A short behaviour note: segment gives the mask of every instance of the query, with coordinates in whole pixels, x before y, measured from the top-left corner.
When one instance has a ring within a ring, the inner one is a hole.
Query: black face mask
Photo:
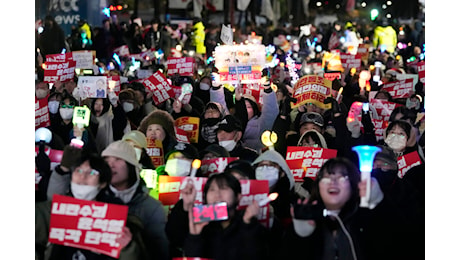
[[[219,123],[222,120],[219,118],[206,118],[208,119],[203,119],[203,126],[213,126]]]
[[[389,170],[385,171],[379,168],[375,169],[373,169],[371,173],[372,177],[376,178],[383,192],[388,191],[391,187],[396,181],[398,177],[397,174],[398,174],[398,170]]]

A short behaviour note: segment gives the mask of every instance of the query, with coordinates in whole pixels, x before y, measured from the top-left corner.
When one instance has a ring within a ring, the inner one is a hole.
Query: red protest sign
[[[381,119],[388,122],[391,114],[396,107],[402,106],[402,105],[397,103],[391,102],[385,100],[377,99],[371,99],[370,104],[374,107],[377,112],[379,119]]]
[[[128,45],[123,45],[117,48],[115,48],[113,52],[117,54],[118,56],[123,57],[129,56],[130,54]]]
[[[125,226],[128,212],[128,206],[76,199],[71,197],[53,194],[51,213],[49,237],[49,242],[56,244],[90,250],[116,258],[120,256],[121,245],[115,241],[120,235],[124,226]]]
[[[242,197],[237,207],[238,210],[242,210],[253,203],[255,201],[259,202],[267,197],[269,193],[269,188],[267,180],[240,180],[241,187],[242,191]],[[261,207],[259,213],[257,217],[260,222],[267,227],[269,227],[269,204]]]
[[[408,154],[398,157],[398,177],[402,179],[407,172],[407,171],[416,166],[422,164],[422,162],[417,151],[415,151]]]
[[[35,97],[35,129],[37,129],[41,127],[46,127],[50,126],[50,120],[48,104],[48,99],[49,95],[42,99],[37,99],[37,97]]]
[[[176,176],[160,175],[158,181],[159,185],[158,194],[158,200],[165,206],[167,214],[169,215],[173,206],[179,201],[180,197],[180,188],[188,177],[184,176],[185,177]],[[195,187],[197,191],[196,199],[195,200],[195,204],[202,204],[202,192],[205,184],[208,178],[202,177],[194,177],[193,179]]]
[[[46,55],[46,57],[45,61],[48,62],[62,62],[71,61],[73,60],[73,56],[71,52],[70,53],[58,54],[54,54]]]
[[[262,91],[264,91],[264,89],[261,85],[260,83],[250,83],[246,84],[243,84],[243,95],[249,95],[253,96],[258,104],[263,105]]]
[[[410,96],[410,92],[413,91],[413,78],[402,80],[401,80],[394,82],[385,83],[382,88],[382,89],[387,91],[390,93],[393,98],[409,98]]]
[[[326,98],[331,95],[331,90],[332,82],[319,76],[311,75],[306,75],[298,80],[295,85],[293,89],[293,98],[298,99],[294,104],[290,103],[292,108],[298,107],[304,104],[308,103],[312,103],[317,106],[324,109],[330,109],[332,104],[325,104],[323,103]]]
[[[149,138],[147,138],[147,144],[146,151],[149,156],[151,159],[154,166],[157,167],[164,164],[165,163],[163,147],[162,143],[160,140]]]
[[[69,60],[65,62],[45,62],[44,78],[44,82],[49,83],[53,83],[58,80],[62,82],[66,82],[72,80],[73,80],[75,74],[76,62],[74,61]]]
[[[303,182],[303,177],[308,177],[312,179],[315,179],[319,170],[322,166],[328,159],[333,158],[337,156],[337,150],[331,149],[308,147],[288,146],[287,148],[286,161],[293,175],[296,182]]]
[[[167,74],[170,75],[179,74],[182,76],[193,76],[194,67],[195,65],[195,61],[193,57],[189,57],[179,58],[170,57],[167,61],[167,70],[168,70]]]
[[[381,119],[372,119],[372,123],[373,122],[376,139],[378,141],[383,140],[384,138],[384,133],[386,129],[388,126],[389,122]]]
[[[199,138],[199,128],[200,118],[198,117],[181,117],[175,120],[175,126],[183,130],[187,133],[188,139],[189,139],[191,143],[197,143]]]
[[[144,79],[142,83],[143,83],[146,88],[151,92],[153,92],[153,94],[152,98],[156,106],[164,102],[168,99],[172,97],[174,97],[174,91],[164,75],[160,72],[158,71],[146,79]]]
[[[175,132],[176,140],[179,142],[190,144],[190,141],[188,135],[186,131],[175,126]]]
[[[239,157],[217,157],[219,158],[215,158],[207,160],[202,160],[201,163],[201,171],[204,176],[208,176],[211,174],[216,173],[220,173],[224,171],[227,165],[231,162],[239,159]]]
[[[328,80],[333,81],[335,79],[341,80],[341,72],[328,72],[324,73],[324,78]]]
[[[340,57],[343,68],[346,69],[356,68],[358,71],[361,67],[361,55],[359,54],[354,55],[352,54],[340,53]]]
[[[174,93],[174,98],[177,100],[181,97],[181,103],[184,104],[189,104],[191,99],[192,94],[190,91],[189,93],[185,92],[184,88],[180,86],[172,86]],[[182,94],[183,96],[182,98],[181,96]]]
[[[424,85],[425,83],[425,61],[422,61],[417,64],[417,69],[419,77],[419,81],[423,83]]]

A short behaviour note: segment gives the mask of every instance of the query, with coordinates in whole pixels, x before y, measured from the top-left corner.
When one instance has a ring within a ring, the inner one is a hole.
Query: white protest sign
[[[227,27],[226,25],[222,24],[221,35],[221,39],[224,43],[228,45],[232,45],[233,43],[233,32],[231,26],[229,26]]]
[[[93,67],[94,62],[93,55],[92,51],[73,51],[72,54],[73,60],[76,61],[76,68],[84,69],[88,69]]]
[[[106,76],[81,76],[78,78],[77,89],[76,87],[77,91],[79,97],[83,99],[88,98],[106,98],[107,96],[107,87],[108,85]]]

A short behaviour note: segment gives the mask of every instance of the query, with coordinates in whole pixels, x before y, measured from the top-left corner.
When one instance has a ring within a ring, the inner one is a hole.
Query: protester
[[[269,255],[268,238],[268,230],[259,223],[256,216],[259,210],[258,202],[254,202],[243,211],[236,210],[238,204],[241,198],[241,186],[239,180],[229,173],[222,173],[210,176],[205,185],[203,192],[203,204],[211,204],[221,202],[227,203],[228,218],[227,220],[196,223],[193,220],[193,208],[197,192],[192,180],[188,178],[186,186],[181,190],[182,199],[177,202],[170,214],[166,228],[166,232],[171,243],[170,249],[172,257],[197,257],[217,259],[267,259]]]
[[[243,158],[251,162],[257,158],[258,154],[256,151],[243,145],[241,139],[243,134],[243,130],[239,121],[235,117],[231,115],[227,115],[219,123],[217,130],[217,138],[220,146],[224,147],[230,154],[231,157],[236,157]]]
[[[139,126],[138,130],[145,134],[147,138],[156,139],[162,141],[163,152],[165,156],[170,152],[177,143],[175,136],[174,124],[174,120],[170,114],[163,110],[155,110],[148,115],[144,118],[142,120]]]
[[[121,200],[115,197],[113,193],[109,188],[111,180],[111,172],[110,168],[103,158],[96,154],[92,153],[84,153],[75,160],[75,164],[68,170],[72,172],[69,176],[71,179],[67,195],[78,199],[95,201],[114,204],[124,204]],[[51,244],[48,241],[51,210],[51,201],[45,201],[40,203],[35,203],[35,253],[37,259],[44,259],[45,251],[49,259],[115,259],[87,249],[80,249],[72,246]],[[142,239],[136,241],[137,232],[141,232],[141,227],[137,226],[133,221],[136,217],[129,217],[120,237],[116,240],[121,246],[121,250],[119,259],[146,259],[143,250],[145,246]]]
[[[197,149],[193,145],[179,142],[174,147],[165,157],[166,158],[166,162],[164,170],[167,175],[172,176],[188,176],[192,168],[192,164],[193,160],[199,158],[199,154]]]
[[[138,130],[133,130],[123,135],[122,140],[126,141],[132,145],[135,150],[136,153],[136,157],[141,165],[143,169],[155,169],[155,167],[149,155],[148,155],[146,150],[147,146],[147,140],[145,134],[141,132]]]
[[[61,53],[66,47],[65,37],[64,32],[51,15],[47,15],[44,20],[44,27],[43,31],[39,36],[39,46],[41,54],[45,59],[46,55],[55,54]]]
[[[285,254],[289,258],[307,253],[309,259],[330,259],[334,258],[355,259],[389,259],[393,256],[397,256],[397,252],[390,250],[392,243],[391,215],[392,211],[382,202],[383,196],[377,181],[373,179],[371,187],[371,209],[359,208],[359,197],[364,195],[365,182],[360,182],[360,175],[356,166],[348,160],[343,158],[334,158],[327,161],[321,168],[315,180],[313,191],[310,198],[297,201],[291,211],[293,223],[287,231],[283,240],[283,246]],[[324,217],[323,212],[328,212]]]

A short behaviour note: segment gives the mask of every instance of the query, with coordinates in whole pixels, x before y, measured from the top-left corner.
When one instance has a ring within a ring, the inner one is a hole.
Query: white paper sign
[[[232,45],[233,43],[233,32],[231,26],[229,26],[227,27],[226,25],[222,24],[221,35],[221,39],[224,43],[228,45]]]
[[[76,61],[76,68],[84,69],[88,69],[93,68],[93,65],[94,63],[92,51],[73,51],[72,54],[73,60]]]
[[[80,76],[78,79],[77,88],[78,96],[83,99],[88,98],[106,98],[107,96],[107,77],[105,76]]]

